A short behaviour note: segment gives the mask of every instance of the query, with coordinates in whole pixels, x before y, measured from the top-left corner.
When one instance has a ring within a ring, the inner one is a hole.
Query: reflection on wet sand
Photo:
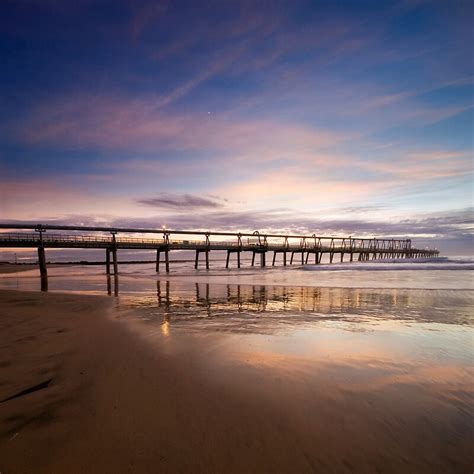
[[[114,283],[114,296],[118,297],[119,293],[119,279],[118,275],[114,275],[113,279]],[[110,295],[112,294],[112,277],[109,275],[107,275],[107,294]]]
[[[48,278],[42,275],[41,274],[40,281],[40,285],[41,291],[46,292],[48,291]]]
[[[157,280],[156,285],[156,295],[135,296],[128,302],[130,306],[144,310],[147,317],[162,318],[174,325],[200,320],[200,324],[211,325],[215,329],[257,332],[267,332],[285,325],[300,327],[305,324],[331,320],[358,323],[368,323],[380,321],[394,320],[408,322],[429,322],[451,324],[467,324],[471,321],[470,310],[473,296],[467,293],[457,294],[448,294],[444,292],[416,292],[398,289],[384,290],[376,290],[352,288],[334,288],[228,285],[201,283],[190,284]]]
[[[157,281],[155,294],[120,300],[139,315],[137,329],[153,347],[164,347],[159,341],[166,339],[165,347],[197,351],[188,358],[203,379],[230,393],[239,393],[250,399],[254,396],[262,400],[261,410],[270,405],[276,412],[290,417],[291,444],[296,438],[311,456],[320,454],[321,472],[464,472],[471,460],[469,442],[472,437],[472,387],[470,310],[473,296],[462,292],[232,285]],[[271,420],[279,427],[280,415]]]

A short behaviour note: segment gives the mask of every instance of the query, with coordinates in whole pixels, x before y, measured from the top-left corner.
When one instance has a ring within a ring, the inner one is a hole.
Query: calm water
[[[149,343],[171,343],[187,336],[201,341],[207,355],[201,364],[212,364],[213,382],[248,385],[249,378],[255,382],[251,390],[258,391],[261,383],[300,401],[295,411],[314,410],[315,399],[331,425],[328,436],[336,429],[341,444],[358,435],[341,418],[341,410],[353,417],[353,423],[380,440],[380,449],[390,452],[397,469],[380,469],[395,473],[405,466],[407,472],[470,472],[474,466],[470,449],[473,439],[473,380],[474,334],[473,330],[474,266],[470,259],[440,259],[432,262],[371,263],[325,266],[225,269],[216,262],[210,271],[192,269],[192,263],[173,263],[170,276],[155,275],[153,265],[121,265],[119,278],[106,278],[103,267],[58,267],[49,269],[49,290],[110,295],[116,303],[116,317],[130,322]],[[39,290],[40,283],[36,270],[0,276],[0,289]],[[358,447],[363,452],[371,449],[368,442]]]

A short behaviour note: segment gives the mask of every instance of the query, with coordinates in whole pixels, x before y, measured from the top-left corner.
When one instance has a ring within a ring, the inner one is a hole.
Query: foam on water
[[[363,262],[338,263],[319,265],[306,265],[302,268],[307,271],[388,271],[411,270],[447,270],[452,271],[459,270],[463,271],[470,270],[474,270],[474,261],[468,258],[456,259],[450,259],[446,257],[441,257],[437,258],[424,258],[402,259],[387,259],[375,260]]]

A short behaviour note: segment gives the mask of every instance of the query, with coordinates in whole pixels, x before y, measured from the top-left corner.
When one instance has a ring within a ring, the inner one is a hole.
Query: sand
[[[449,433],[433,433],[428,420],[417,420],[421,406],[406,407],[399,393],[384,395],[384,399],[354,396],[349,405],[346,394],[329,381],[320,387],[321,380],[291,366],[286,368],[283,359],[277,372],[260,364],[258,369],[233,363],[218,346],[225,340],[218,335],[167,338],[161,334],[144,338],[139,326],[118,319],[113,298],[93,296],[0,291],[0,400],[5,399],[32,387],[50,384],[40,389],[0,403],[0,473],[202,472],[206,473],[321,472],[462,472],[470,466],[469,440],[452,440]],[[394,412],[388,422],[383,412],[388,402]],[[221,352],[223,360],[215,358]]]
[[[0,274],[13,273],[21,272],[26,271],[38,269],[39,271],[39,268],[37,264],[22,264],[4,263],[0,263]]]
[[[0,388],[1,399],[51,379],[48,387],[0,404],[0,472],[5,473],[28,472],[54,473],[60,472],[263,472],[267,470],[290,469],[307,470],[307,462],[302,458],[281,463],[282,459],[288,458],[282,436],[274,432],[265,406],[258,406],[255,400],[243,400],[196,379],[191,372],[193,362],[186,353],[169,357],[158,351],[152,351],[122,325],[103,316],[111,308],[111,301],[102,297],[10,292],[1,291],[0,295],[1,307],[1,353],[2,381]]]

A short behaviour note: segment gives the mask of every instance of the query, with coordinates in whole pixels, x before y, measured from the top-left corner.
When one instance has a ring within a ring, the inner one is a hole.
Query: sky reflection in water
[[[394,471],[414,468],[416,462],[418,472],[440,469],[446,472],[470,464],[469,441],[473,436],[472,397],[473,368],[472,295],[471,291],[294,287],[197,283],[174,281],[157,281],[156,293],[120,297],[124,318],[134,317],[146,339],[154,345],[156,339],[169,342],[169,350],[173,351],[173,341],[181,341],[191,333],[201,342],[193,362],[201,375],[231,388],[259,394],[283,412],[289,412],[315,440],[321,435],[333,440],[337,456],[352,449],[371,460],[371,449],[383,452],[394,461]]]

